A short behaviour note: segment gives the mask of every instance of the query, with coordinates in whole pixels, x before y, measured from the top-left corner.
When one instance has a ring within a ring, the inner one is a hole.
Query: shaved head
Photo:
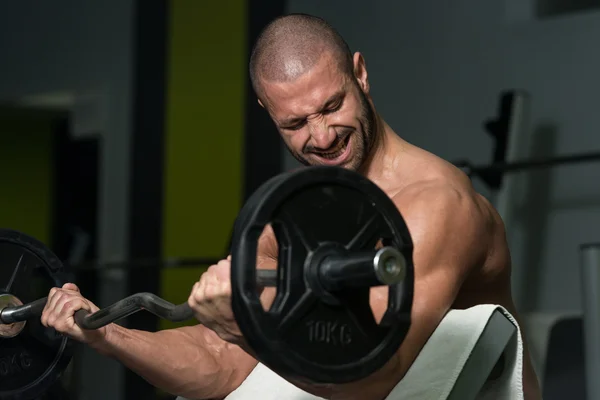
[[[258,97],[262,99],[262,88],[261,83],[265,81],[274,82],[287,82],[294,81],[312,68],[321,58],[325,54],[333,59],[342,73],[351,75],[353,70],[353,63],[352,54],[347,44],[334,28],[321,18],[303,14],[290,14],[276,19],[266,26],[260,35],[252,51],[249,66],[252,85]]]
[[[369,94],[368,76],[363,56],[360,52],[352,53],[344,40],[334,28],[321,18],[303,14],[290,14],[276,19],[265,27],[252,50],[249,66],[252,85],[260,103],[272,119],[291,154],[303,165],[334,165],[357,171],[367,163],[377,140],[377,115]]]

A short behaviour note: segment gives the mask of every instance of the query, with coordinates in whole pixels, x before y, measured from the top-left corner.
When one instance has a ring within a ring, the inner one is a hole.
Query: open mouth
[[[338,142],[336,146],[332,148],[325,152],[314,152],[321,158],[331,161],[335,160],[346,154],[351,135],[347,135],[343,140]]]

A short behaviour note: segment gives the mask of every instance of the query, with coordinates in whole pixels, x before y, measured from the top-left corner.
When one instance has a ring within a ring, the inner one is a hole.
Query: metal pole
[[[521,91],[514,91],[513,98],[512,109],[508,135],[508,147],[506,153],[506,163],[513,163],[519,159],[523,159],[528,147],[528,131],[530,101],[528,93]],[[514,191],[517,186],[516,176],[504,176],[502,188],[497,192],[496,201],[495,200],[497,210],[502,217],[507,231],[510,231],[510,225],[512,218],[511,212],[514,208]]]
[[[583,319],[584,333],[585,375],[587,399],[600,399],[600,243],[591,243],[580,245],[580,263],[581,275]]]
[[[474,176],[478,176],[493,172],[497,172],[505,174],[515,172],[520,172],[540,168],[548,168],[566,165],[573,165],[577,163],[582,163],[600,161],[600,150],[594,152],[582,153],[552,157],[540,159],[535,159],[519,161],[511,163],[494,163],[486,165],[480,165],[478,166],[465,164],[460,166],[465,169],[466,173]]]
[[[527,92],[521,91],[516,91],[512,93],[513,98],[511,110],[511,116],[508,134],[508,145],[505,158],[507,163],[512,163],[527,157],[529,146],[529,131],[530,98]],[[514,235],[513,225],[514,221],[515,200],[518,196],[519,187],[523,188],[521,175],[508,175],[503,177],[502,186],[496,193],[494,204],[504,223],[508,237]],[[519,307],[523,306],[525,295],[522,290],[526,285],[524,281],[526,276],[525,270],[526,266],[520,265],[513,268],[513,283],[515,287],[514,296],[515,304]]]

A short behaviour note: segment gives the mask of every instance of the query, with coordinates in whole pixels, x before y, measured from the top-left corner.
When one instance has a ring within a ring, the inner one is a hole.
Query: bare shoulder
[[[397,207],[405,220],[413,242],[414,292],[411,314],[411,325],[407,335],[395,358],[397,362],[391,370],[389,381],[395,384],[404,375],[442,319],[452,307],[460,293],[464,283],[473,270],[485,262],[488,246],[485,242],[492,229],[489,219],[487,208],[480,200],[479,196],[466,182],[437,176],[417,179],[398,190],[386,192]],[[383,295],[371,297],[371,305],[376,315],[381,315],[387,305],[387,298]]]
[[[414,182],[392,194],[392,198],[397,206],[411,213],[420,213],[425,212],[427,213],[438,212],[441,217],[463,218],[470,217],[474,218],[474,222],[483,222],[489,215],[489,208],[482,198],[471,186],[459,181],[451,181],[435,177],[437,178],[426,179]]]
[[[488,240],[492,240],[496,223],[491,206],[474,190],[470,184],[460,179],[445,179],[449,177],[437,177],[414,182],[395,193],[392,198],[406,222],[415,246],[416,256],[425,251],[435,251],[427,256],[432,265],[445,264],[441,258],[453,258],[461,261],[460,265],[466,268],[481,264],[485,258],[489,247]]]

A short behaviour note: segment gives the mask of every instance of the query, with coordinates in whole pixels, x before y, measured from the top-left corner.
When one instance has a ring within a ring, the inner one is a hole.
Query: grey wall
[[[0,4],[0,71],[0,100],[10,100],[29,95],[59,92],[67,92],[84,95],[94,91],[105,97],[106,113],[103,151],[111,153],[111,159],[104,162],[106,175],[102,181],[103,185],[121,184],[122,191],[126,191],[127,174],[128,136],[130,125],[130,104],[133,1],[113,0],[98,2],[79,2],[75,0],[59,0],[51,2],[43,2],[28,0],[17,2],[2,0]],[[101,253],[115,258],[123,254],[126,235],[124,202],[127,196],[111,196],[103,199],[101,206],[104,214],[112,218],[101,218]]]
[[[450,2],[423,0],[416,2],[374,0],[367,5],[361,0],[289,0],[287,12],[306,12],[324,17],[340,30],[353,49],[365,53],[375,104],[387,121],[404,138],[449,160],[467,158],[475,162],[490,162],[492,140],[482,129],[482,121],[495,115],[499,93],[504,89],[521,88],[530,92],[532,101],[529,148],[523,151],[528,154],[550,153],[563,154],[600,149],[600,113],[596,111],[600,96],[600,61],[596,40],[600,33],[600,14],[596,12],[539,20],[529,18],[531,0],[457,0]],[[600,187],[594,183],[600,178],[600,171],[595,163],[582,166],[571,166],[539,173],[521,173],[521,189],[515,196],[516,211],[514,220],[508,222],[515,272],[514,290],[521,309],[541,311],[580,311],[580,293],[578,247],[581,242],[600,240]],[[296,162],[286,154],[286,167],[291,168]],[[483,194],[490,195],[482,185],[476,184]]]
[[[28,0],[18,1],[0,0],[0,101],[13,101],[28,96],[61,92],[77,98],[97,94],[95,110],[99,132],[102,136],[102,146],[99,231],[99,256],[105,259],[121,259],[126,257],[128,177],[131,100],[132,41],[134,9],[134,0],[110,0],[96,1],[58,0],[47,2]],[[122,372],[121,365],[99,357],[86,350],[86,354],[90,357],[81,368],[86,374],[82,377],[86,395],[79,398],[117,399]],[[103,306],[122,296],[123,282],[117,277],[105,277],[107,288],[96,302]],[[98,369],[102,369],[103,380],[97,380]]]

